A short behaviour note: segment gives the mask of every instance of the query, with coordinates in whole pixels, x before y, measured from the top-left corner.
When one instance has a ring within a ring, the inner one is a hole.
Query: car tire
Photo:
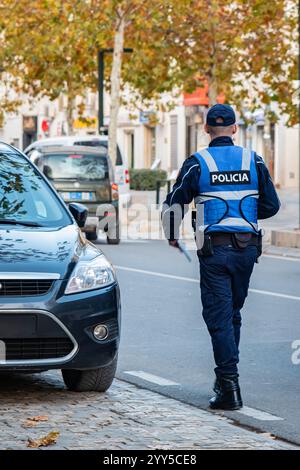
[[[107,391],[111,385],[114,379],[117,366],[117,355],[112,362],[108,365],[100,368],[87,370],[65,369],[62,370],[62,375],[64,382],[69,391],[84,392],[93,392],[91,391],[103,392]]]
[[[86,236],[87,240],[92,241],[96,241],[98,238],[98,233],[96,229],[95,231],[91,232],[86,232]]]
[[[117,224],[116,231],[114,234],[114,238],[113,238],[109,236],[109,232],[107,232],[107,243],[110,245],[118,245],[120,242],[120,228]]]

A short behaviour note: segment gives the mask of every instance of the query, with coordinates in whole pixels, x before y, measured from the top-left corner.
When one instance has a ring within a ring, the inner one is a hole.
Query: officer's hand
[[[178,241],[176,240],[169,240],[169,245],[173,247],[178,248]]]

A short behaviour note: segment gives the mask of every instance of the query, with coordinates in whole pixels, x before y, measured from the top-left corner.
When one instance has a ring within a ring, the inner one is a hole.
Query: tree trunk
[[[217,102],[217,95],[218,95],[217,91],[217,87],[215,82],[211,76],[209,79],[208,77],[208,89],[209,107],[210,107],[216,104]]]
[[[75,99],[72,97],[68,96],[67,111],[66,109],[67,119],[68,135],[73,135],[73,119]]]
[[[112,161],[113,165],[115,165],[117,154],[117,124],[119,107],[120,87],[120,82],[122,59],[124,39],[125,20],[125,16],[122,12],[115,31],[114,44],[113,61],[111,75],[110,79],[111,81],[110,113],[109,130],[109,142],[108,153]]]

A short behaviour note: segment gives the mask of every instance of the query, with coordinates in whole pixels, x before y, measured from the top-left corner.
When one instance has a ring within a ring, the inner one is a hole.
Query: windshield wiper
[[[20,221],[13,219],[0,219],[0,224],[4,224],[21,225],[31,227],[42,227],[43,225],[33,221]]]

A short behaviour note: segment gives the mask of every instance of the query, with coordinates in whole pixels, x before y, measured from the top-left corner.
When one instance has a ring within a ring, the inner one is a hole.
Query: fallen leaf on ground
[[[24,427],[32,427],[36,426],[38,422],[43,422],[48,421],[48,416],[44,415],[38,415],[40,416],[36,416],[28,418],[27,419],[24,424]]]
[[[56,442],[59,435],[59,432],[55,431],[51,431],[53,432],[50,432],[45,436],[41,438],[37,439],[28,439],[27,447],[32,448],[38,448],[38,447],[54,445]]]

